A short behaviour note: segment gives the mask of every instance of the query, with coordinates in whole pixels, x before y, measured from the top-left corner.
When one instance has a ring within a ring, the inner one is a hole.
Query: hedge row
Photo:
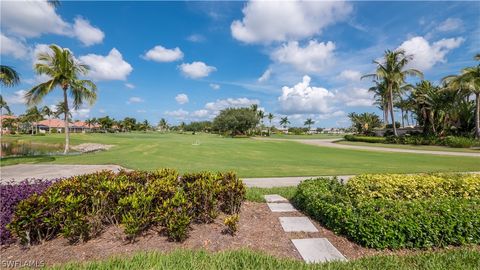
[[[206,173],[185,174],[181,178],[176,170],[164,169],[155,172],[137,171],[115,173],[108,171],[73,177],[54,183],[40,195],[36,194],[20,202],[16,208],[14,216],[8,227],[23,243],[31,244],[50,239],[60,234],[73,242],[81,240],[85,241],[101,232],[107,225],[118,225],[122,227],[128,239],[133,239],[144,231],[153,226],[160,226],[171,240],[182,241],[188,236],[188,231],[191,222],[204,223],[212,222],[221,211],[230,214],[238,213],[245,196],[245,187],[234,173]]]
[[[367,190],[371,187],[363,185],[358,186],[358,189],[349,185],[356,182],[354,178],[344,185],[340,184],[337,179],[320,178],[304,181],[298,186],[297,193],[293,200],[298,207],[337,233],[341,234],[366,247],[385,249],[441,247],[449,245],[460,245],[469,243],[480,244],[480,197],[456,197],[452,194],[438,197],[432,196],[433,192],[423,196],[418,195],[413,199],[409,199],[407,195],[402,199],[389,195],[396,193],[392,191],[381,191],[382,196],[368,196],[363,192],[356,193],[351,190]],[[373,189],[379,191],[372,184]],[[473,179],[478,182],[478,177]]]
[[[344,135],[344,140],[351,141],[373,143],[404,144],[402,145],[431,145],[446,146],[456,148],[463,148],[480,147],[480,141],[473,138],[454,136],[441,137],[435,136],[414,135],[406,134],[408,135],[396,136],[391,136],[381,137],[371,136],[349,135]]]

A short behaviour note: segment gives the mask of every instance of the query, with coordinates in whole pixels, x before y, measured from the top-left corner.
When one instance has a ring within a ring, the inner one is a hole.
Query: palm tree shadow
[[[53,156],[43,155],[38,156],[9,157],[5,157],[0,159],[1,166],[5,166],[18,164],[25,163],[38,163],[51,162],[56,160],[57,159]],[[3,164],[7,163],[7,165]]]

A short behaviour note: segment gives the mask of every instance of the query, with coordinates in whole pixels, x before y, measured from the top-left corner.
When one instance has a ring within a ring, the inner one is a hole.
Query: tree
[[[421,71],[414,69],[406,69],[406,66],[413,57],[405,54],[405,51],[401,50],[392,51],[388,50],[384,53],[383,63],[376,60],[372,61],[378,66],[374,74],[368,74],[361,77],[362,78],[372,78],[375,80],[382,80],[386,85],[388,93],[388,104],[391,116],[394,135],[398,136],[395,124],[395,119],[393,107],[394,94],[397,94],[401,87],[405,82],[407,76],[417,76],[423,79],[423,74]]]
[[[447,89],[453,91],[457,90],[465,92],[469,95],[475,95],[476,104],[475,111],[475,138],[480,140],[480,63],[475,67],[467,67],[462,70],[460,75],[449,75],[441,80],[447,85]],[[476,60],[480,61],[480,53],[475,56]]]
[[[290,123],[290,120],[289,122],[288,117],[284,116],[286,117],[282,117],[280,121],[280,125],[284,127],[285,130],[287,127]]]
[[[370,87],[368,91],[374,93],[375,102],[374,103],[380,109],[383,111],[383,120],[386,126],[387,124],[388,126],[388,118],[389,108],[388,97],[388,93],[386,85],[384,81],[381,81],[373,80],[376,86]]]
[[[32,129],[32,136],[34,133],[38,133],[38,122],[44,119],[40,111],[37,106],[32,106],[26,111],[25,116],[27,121],[33,125],[31,125]],[[33,123],[35,123],[36,131],[34,129]]]
[[[232,135],[230,136],[242,135],[246,134],[250,129],[254,128],[258,123],[258,118],[256,112],[250,108],[228,108],[221,111],[215,118],[213,122],[213,129],[218,131],[222,133]]]
[[[141,124],[140,126],[140,130],[143,130],[145,132],[151,128],[150,126],[150,122],[149,124],[148,120],[144,120]]]
[[[63,91],[63,100],[65,108],[64,118],[65,126],[65,148],[64,153],[68,153],[69,149],[69,119],[68,94],[73,98],[73,105],[74,109],[78,109],[86,100],[89,104],[93,104],[96,99],[96,85],[91,81],[77,78],[82,75],[87,75],[89,68],[88,66],[80,63],[76,60],[69,49],[63,48],[53,44],[49,46],[52,54],[48,53],[39,53],[35,68],[36,73],[48,75],[50,79],[33,87],[26,95],[28,104],[38,104],[43,98],[43,97],[58,87]]]
[[[311,125],[312,125],[316,122],[314,121],[310,118],[308,118],[304,123],[304,125],[308,127],[308,131],[310,131]]]
[[[161,120],[159,122],[158,127],[159,127],[161,131],[167,131],[168,129],[168,124],[166,120],[167,119],[161,118]]]
[[[348,114],[348,116],[357,132],[365,135],[369,135],[374,128],[381,127],[382,124],[379,117],[376,114],[372,113],[366,113],[358,114],[353,112]]]
[[[20,80],[19,74],[11,67],[4,65],[0,65],[0,81],[3,86],[7,87],[11,87],[16,85],[19,84]]]
[[[72,115],[70,111],[68,111],[68,108],[63,101],[61,101],[55,105],[54,116],[58,118],[59,116],[63,115],[68,114],[68,119],[71,119],[72,117]]]
[[[4,100],[2,95],[0,95],[0,133],[4,132],[3,131],[3,120],[4,122],[3,115],[3,110],[5,109],[7,113],[7,114],[11,114],[11,111],[6,101]]]
[[[129,131],[134,130],[137,124],[136,119],[134,118],[129,117],[125,117],[123,121],[123,125],[127,131]]]
[[[98,117],[97,121],[100,126],[105,132],[109,129],[112,128],[113,124],[114,124],[114,120],[109,117],[110,116],[107,116],[99,118]]]
[[[45,117],[46,117],[50,120],[52,115],[54,115],[54,112],[51,110],[49,106],[44,106],[41,111],[41,114]],[[51,130],[50,125],[48,129],[49,133],[51,133]]]
[[[89,118],[91,119],[86,119],[85,122],[87,125],[90,130],[91,128],[91,127],[96,125],[97,123],[97,119],[95,118]]]
[[[269,120],[269,131],[268,135],[270,136],[271,131],[272,127],[272,120],[274,119],[274,115],[271,113],[269,113],[267,117]]]

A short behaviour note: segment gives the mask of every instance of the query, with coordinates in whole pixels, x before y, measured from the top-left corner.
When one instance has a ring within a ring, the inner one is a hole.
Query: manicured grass
[[[250,187],[252,188],[247,188],[246,195],[246,200],[256,202],[265,202],[264,195],[277,194],[289,200],[294,196],[296,191],[296,187],[282,187],[264,188]]]
[[[314,146],[291,141],[271,140],[256,140],[248,138],[224,138],[217,135],[205,134],[193,135],[189,134],[131,133],[120,133],[118,134],[72,134],[71,139],[72,144],[89,143],[111,144],[116,146],[107,151],[80,155],[33,158],[10,158],[1,160],[1,166],[22,163],[45,161],[60,164],[116,164],[132,169],[140,169],[149,170],[168,167],[177,169],[181,172],[206,170],[215,171],[235,171],[242,177],[300,176],[325,175],[344,175],[366,173],[407,173],[441,171],[479,171],[480,158],[470,157],[439,156],[404,153],[393,153],[330,148]],[[62,143],[64,139],[63,134],[51,134],[44,136],[4,136],[1,141],[16,140],[23,140],[47,143]],[[194,145],[196,141],[200,145]]]
[[[404,149],[420,150],[437,151],[442,151],[457,152],[480,153],[480,150],[471,149],[467,148],[454,148],[445,146],[423,145],[413,145],[393,144],[377,143],[359,142],[342,140],[342,141],[335,142],[339,144],[352,145],[364,146],[379,147],[391,148]]]
[[[271,134],[271,136],[266,138],[272,138],[291,139],[328,139],[343,138],[343,135],[331,134],[320,134],[302,135],[284,134],[278,133],[280,134]]]
[[[473,250],[462,249],[464,250],[456,250],[433,252],[428,252],[407,256],[374,256],[346,262],[334,262],[318,264],[308,264],[298,261],[287,259],[280,259],[261,253],[245,250],[211,253],[204,251],[197,251],[179,250],[169,254],[163,254],[155,252],[145,253],[137,253],[132,258],[119,257],[104,261],[92,262],[79,264],[75,263],[54,267],[48,269],[130,269],[219,269],[223,270],[232,269],[270,269],[274,270],[281,269],[317,269],[344,270],[358,269],[381,270],[413,270],[417,269],[430,270],[447,269],[451,270],[470,269],[477,269],[480,264],[480,252]]]

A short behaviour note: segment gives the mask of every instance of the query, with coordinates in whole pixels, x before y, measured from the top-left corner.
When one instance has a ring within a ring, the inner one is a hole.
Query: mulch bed
[[[193,224],[189,238],[181,243],[168,241],[166,237],[161,235],[153,229],[138,237],[134,243],[124,241],[124,235],[121,229],[114,226],[108,228],[100,235],[85,243],[71,244],[65,239],[61,237],[48,241],[42,244],[26,247],[16,244],[1,247],[0,254],[1,260],[30,261],[42,261],[47,265],[59,264],[74,261],[78,262],[105,259],[114,256],[121,256],[130,255],[140,251],[153,251],[168,252],[177,249],[205,249],[213,252],[217,251],[239,249],[245,248],[263,252],[281,258],[289,258],[301,260],[301,257],[289,239],[325,237],[348,259],[352,259],[379,254],[409,254],[423,251],[400,250],[396,251],[380,251],[363,247],[356,244],[343,237],[336,235],[331,231],[326,229],[318,223],[311,220],[320,232],[312,233],[288,233],[284,232],[277,217],[282,216],[303,216],[300,212],[282,213],[272,213],[265,203],[245,202],[242,207],[237,235],[232,236],[221,233],[224,229],[223,220],[224,216],[220,216],[211,224]],[[480,246],[475,246],[480,250]]]

